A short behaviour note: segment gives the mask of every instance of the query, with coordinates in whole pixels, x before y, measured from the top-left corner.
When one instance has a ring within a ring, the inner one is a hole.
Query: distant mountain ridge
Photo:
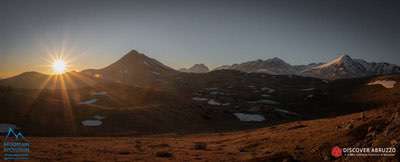
[[[68,72],[62,75],[63,77],[56,75],[47,75],[42,73],[36,72],[26,72],[19,75],[1,80],[0,81],[0,86],[8,86],[16,88],[31,89],[77,89],[82,87],[94,85],[96,81],[81,74],[77,72]]]
[[[283,60],[279,58],[275,57],[270,59],[264,60],[260,60],[250,61],[238,64],[228,65],[224,65],[216,68],[215,70],[227,69],[231,70],[235,70],[252,73],[266,73],[276,75],[283,75],[298,74],[298,72],[306,69],[310,67],[312,65],[308,66],[293,66],[287,63]]]
[[[104,68],[98,69],[89,69],[78,72],[70,72],[63,74],[64,78],[56,75],[48,75],[36,72],[26,72],[13,77],[0,80],[0,86],[9,86],[18,88],[37,89],[42,89],[46,88],[51,89],[74,89],[87,86],[91,86],[100,82],[109,82],[142,87],[155,87],[165,85],[174,81],[174,78],[180,78],[176,75],[181,75],[185,72],[194,73],[206,73],[210,71],[207,66],[203,64],[196,64],[188,69],[182,69],[178,71],[165,65],[158,61],[134,50],[126,54],[120,59]],[[227,69],[250,73],[265,73],[275,75],[294,75],[333,80],[347,78],[354,78],[378,75],[395,74],[400,73],[400,67],[396,65],[387,63],[382,63],[368,62],[361,59],[354,59],[347,55],[342,55],[326,63],[313,63],[306,65],[290,65],[283,60],[277,57],[265,60],[260,60],[250,61],[238,64],[228,65],[224,65],[216,68],[213,70],[220,70]]]
[[[208,67],[206,65],[202,64],[196,64],[191,67],[189,68],[188,69],[184,68],[182,68],[178,70],[182,72],[193,73],[206,73],[210,71]]]
[[[87,86],[91,86],[100,82],[113,82],[133,86],[150,86],[167,82],[166,77],[179,72],[163,64],[156,60],[134,50],[132,50],[126,54],[119,60],[104,68],[100,69],[89,69],[78,72],[69,72],[64,74],[59,77],[56,75],[48,75],[36,72],[26,72],[10,78],[0,80],[0,86],[9,86],[18,88],[33,89],[73,89]]]
[[[229,65],[225,65],[218,67],[214,70],[228,69],[251,73],[266,73],[276,75],[296,75],[319,78],[322,79],[332,79],[355,78],[375,75],[379,75],[400,73],[400,67],[396,65],[387,63],[382,63],[368,62],[361,59],[354,59],[347,55],[342,55],[326,63],[312,63],[308,65],[291,65],[287,63],[281,59],[275,57],[271,59],[251,61],[238,64]]]

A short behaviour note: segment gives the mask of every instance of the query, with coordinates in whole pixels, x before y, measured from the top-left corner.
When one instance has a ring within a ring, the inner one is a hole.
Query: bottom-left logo
[[[3,145],[3,159],[6,160],[29,160],[30,144],[28,140],[23,136],[21,132],[20,132],[11,128],[9,128],[4,140]]]

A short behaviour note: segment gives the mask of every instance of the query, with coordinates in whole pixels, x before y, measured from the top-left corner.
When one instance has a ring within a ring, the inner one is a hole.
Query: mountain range
[[[189,73],[206,73],[210,71],[208,67],[206,65],[202,64],[196,64],[191,67],[189,68],[183,68],[179,69],[179,71]]]
[[[393,73],[397,72],[398,66],[385,63],[370,63],[344,55],[326,63],[293,66],[278,58],[252,61],[234,65],[235,69],[227,70],[233,65],[228,65],[223,68],[200,74],[181,72],[168,67],[156,60],[136,51],[131,51],[115,62],[104,68],[84,70],[80,72],[69,72],[62,75],[48,75],[35,72],[28,72],[0,81],[0,127],[12,125],[30,135],[29,141],[40,149],[32,152],[32,159],[38,161],[44,160],[57,161],[64,156],[51,153],[56,147],[61,153],[69,152],[68,157],[78,157],[72,161],[82,161],[82,154],[94,161],[115,161],[115,156],[133,160],[188,161],[318,161],[337,160],[330,156],[332,146],[345,146],[349,143],[361,148],[378,147],[397,147],[400,131],[399,105],[400,101],[400,75],[364,76]],[[67,90],[49,90],[40,88],[58,88],[67,88]],[[314,77],[335,79],[331,81],[319,79]],[[336,79],[343,78],[363,77],[355,79]],[[71,147],[59,147],[60,144]],[[19,88],[4,87],[5,85]],[[372,161],[362,159],[358,161]]]
[[[354,59],[347,55],[342,55],[326,63],[313,63],[306,65],[291,65],[287,63],[281,59],[275,57],[271,59],[251,61],[238,64],[228,65],[224,65],[216,68],[215,70],[229,69],[230,70],[236,70],[249,73],[266,73],[274,75],[295,75],[325,79],[333,80],[337,79],[354,78],[370,76],[376,75],[380,75],[400,73],[400,67],[396,65],[387,63],[382,63],[368,62],[361,59]]]
[[[10,86],[20,88],[30,88],[34,89],[49,88],[61,88],[66,87],[70,89],[82,87],[86,85],[93,85],[99,82],[110,82],[141,87],[163,85],[173,83],[175,78],[179,78],[182,73],[206,73],[210,71],[206,65],[202,64],[196,64],[187,69],[183,68],[178,71],[163,64],[155,59],[149,57],[142,53],[132,50],[126,54],[119,60],[104,68],[98,69],[89,69],[78,72],[68,72],[65,79],[71,81],[60,84],[62,80],[58,77],[35,72],[26,72],[14,77],[0,80],[0,85],[5,86]],[[212,71],[225,70],[232,70],[250,73],[264,73],[272,75],[296,75],[305,77],[309,77],[332,80],[338,79],[355,78],[378,75],[393,74],[400,73],[400,67],[396,65],[387,63],[382,63],[368,62],[361,59],[354,59],[347,55],[342,55],[326,63],[314,63],[306,65],[290,65],[283,60],[277,57],[265,60],[258,60],[230,65],[224,65],[216,68]],[[49,83],[58,83],[56,84],[47,84]]]

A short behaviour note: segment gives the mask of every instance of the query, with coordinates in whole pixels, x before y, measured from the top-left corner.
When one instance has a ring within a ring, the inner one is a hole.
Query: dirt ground
[[[338,117],[306,121],[300,121],[273,126],[265,128],[243,131],[224,133],[181,135],[167,134],[155,136],[129,137],[26,137],[31,143],[30,161],[41,162],[63,161],[64,162],[80,162],[115,161],[121,162],[140,161],[205,161],[213,162],[216,161],[224,161],[229,162],[242,161],[327,161],[335,160],[338,161],[396,161],[398,157],[367,157],[363,158],[355,157],[341,157],[337,159],[333,158],[330,154],[331,148],[335,146],[346,147],[374,146],[379,146],[392,147],[394,141],[400,141],[398,129],[393,130],[389,135],[381,129],[376,129],[375,135],[370,139],[366,134],[371,131],[369,127],[378,128],[383,128],[388,126],[395,109],[391,108],[383,108],[366,112],[363,116],[358,113]]]

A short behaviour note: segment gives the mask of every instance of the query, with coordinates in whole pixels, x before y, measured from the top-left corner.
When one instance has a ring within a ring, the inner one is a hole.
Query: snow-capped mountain
[[[188,68],[184,68],[178,70],[182,72],[193,73],[205,73],[209,72],[209,69],[206,65],[202,64],[196,64],[191,67],[187,69]]]
[[[367,76],[387,74],[400,73],[400,67],[396,65],[387,63],[373,63],[367,62],[361,59],[353,59],[347,55],[341,55],[333,60],[326,63],[313,63],[306,65],[291,65],[282,60],[278,58],[274,58],[265,60],[258,60],[246,62],[238,64],[229,65],[225,65],[218,67],[213,70],[220,70],[225,69],[236,70],[244,72],[255,72],[266,73],[276,75],[296,75],[312,77],[324,79],[331,79],[352,78],[363,77]]]
[[[325,79],[331,79],[352,78],[363,77],[367,76],[387,74],[400,73],[400,67],[396,65],[387,63],[370,63],[365,61],[361,59],[353,59],[347,55],[342,55],[337,58],[327,63],[302,71],[300,75],[314,77]]]
[[[296,68],[287,63],[281,59],[276,57],[275,58],[264,60],[258,60],[246,62],[240,64],[226,65],[218,67],[214,70],[219,70],[226,69],[235,70],[252,73],[252,72],[257,73],[264,73],[280,75],[295,74],[296,72]]]

